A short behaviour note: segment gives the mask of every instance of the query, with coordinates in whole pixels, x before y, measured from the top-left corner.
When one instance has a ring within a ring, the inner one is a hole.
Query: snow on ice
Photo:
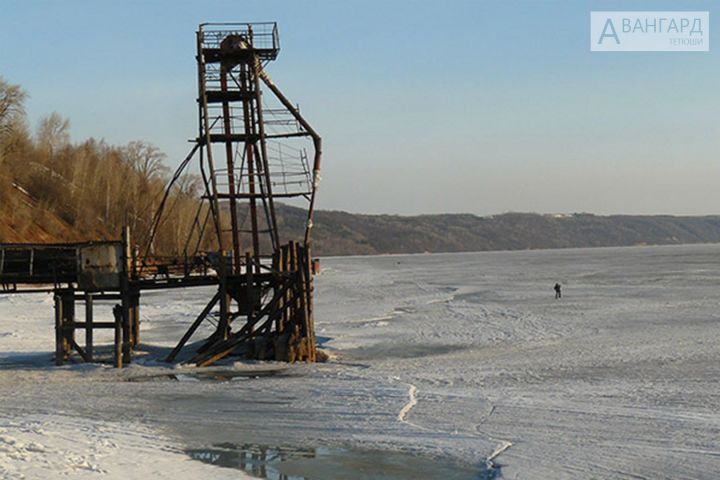
[[[0,478],[46,478],[57,474],[72,478],[242,478],[242,469],[195,459],[187,452],[241,445],[299,446],[361,453],[354,460],[400,454],[405,470],[384,472],[384,478],[583,478],[715,478],[720,468],[720,397],[717,392],[720,358],[720,245],[702,245],[426,255],[327,258],[316,284],[316,336],[334,360],[326,364],[285,366],[238,362],[221,368],[234,372],[274,370],[272,375],[226,375],[223,381],[205,381],[192,366],[167,366],[157,359],[174,344],[209,297],[209,290],[154,292],[142,297],[142,354],[131,367],[118,371],[103,365],[52,366],[53,333],[52,302],[48,295],[0,296]],[[344,478],[369,478],[358,465],[348,461],[314,470],[312,478],[335,478],[345,468]],[[554,282],[563,284],[563,299],[554,300]],[[293,474],[294,462],[288,462],[285,473]],[[441,475],[428,466],[434,463],[443,469]],[[325,457],[320,454],[312,461],[321,465]]]

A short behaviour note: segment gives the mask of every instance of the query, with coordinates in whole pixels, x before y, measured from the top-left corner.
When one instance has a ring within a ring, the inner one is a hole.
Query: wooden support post
[[[123,364],[122,353],[122,306],[117,304],[113,309],[113,313],[115,321],[114,338],[114,366],[117,368],[122,368]]]
[[[127,291],[123,296],[121,307],[122,349],[122,363],[125,365],[131,363],[131,341],[130,310],[131,312],[130,303],[130,299]]]
[[[297,282],[296,271],[296,242],[290,241],[288,245],[288,256],[287,271],[292,277],[292,282]],[[287,313],[287,320],[285,329],[292,332],[293,325],[296,321],[295,314],[297,310],[296,306],[298,299],[297,295],[292,295],[290,298],[290,307]]]
[[[248,324],[252,325],[255,313],[255,307],[254,278],[253,274],[254,270],[254,260],[250,252],[246,252],[245,260],[246,266],[246,285],[247,319]]]
[[[56,339],[55,364],[59,366],[63,365],[65,357],[63,344],[64,342],[63,317],[62,307],[63,303],[58,292],[55,292],[54,300],[55,302],[55,317]]]
[[[131,360],[132,341],[131,336],[132,332],[131,327],[131,316],[132,302],[129,281],[130,277],[132,256],[132,248],[130,228],[125,225],[122,230],[122,262],[123,262],[120,280],[121,306],[120,305],[121,321],[122,345],[122,364],[129,364]]]
[[[291,292],[286,292],[280,302],[279,306],[282,311],[282,316],[278,320],[278,325],[277,330],[279,334],[284,332],[288,319],[287,306],[291,297]],[[287,245],[283,245],[280,250],[281,262],[281,271],[286,274],[289,272],[288,263],[289,253],[289,249]]]
[[[310,332],[310,343],[311,361],[315,362],[317,359],[317,345],[314,322],[314,266],[310,246],[306,247],[307,263],[307,269],[306,273],[308,286],[308,321]]]
[[[282,272],[282,248],[280,248],[274,252],[273,257],[273,263],[274,267],[278,272]],[[279,317],[276,323],[275,330],[278,335],[282,332],[282,317]],[[274,293],[276,297],[280,294],[281,285],[279,282],[278,285],[274,286]],[[278,304],[281,309],[283,304],[283,303],[281,298]]]
[[[134,337],[135,339],[136,345],[140,343],[140,322],[141,324],[140,315],[140,293],[138,290],[134,298],[134,311],[135,323],[135,333]]]
[[[85,293],[85,314],[86,320],[85,332],[86,336],[85,343],[85,349],[88,362],[92,362],[94,353],[93,346],[93,297],[91,293]]]
[[[75,321],[75,307],[74,294],[73,290],[65,290],[62,294],[61,299],[63,306],[62,305],[63,323],[63,348],[66,358],[70,356],[72,349],[72,344],[75,340],[75,329],[73,325]]]
[[[85,362],[88,362],[88,359],[87,354],[83,348],[73,339],[70,340],[71,347],[77,351],[77,352]]]
[[[307,301],[307,285],[305,281],[304,268],[306,261],[303,249],[299,244],[296,244],[296,277],[298,282],[299,310],[299,318],[296,323],[300,330],[300,341],[306,342],[307,348],[304,355],[297,360],[309,360],[310,356],[309,352],[310,348],[308,339],[310,334],[309,333]]]
[[[308,246],[302,247],[304,258],[302,265],[302,273],[304,277],[305,295],[305,308],[306,316],[305,320],[306,324],[308,348],[308,360],[312,362],[316,362],[316,343],[314,327],[313,300],[313,286],[312,263],[311,253]]]
[[[221,274],[219,287],[220,297],[220,316],[217,329],[215,336],[222,340],[226,340],[228,338],[229,330],[229,311],[231,300],[228,294],[228,289],[227,278]],[[224,257],[220,261],[224,261]]]
[[[133,290],[130,295],[130,308],[129,315],[130,313],[131,341],[131,345],[133,349],[139,344],[140,340],[140,292]]]

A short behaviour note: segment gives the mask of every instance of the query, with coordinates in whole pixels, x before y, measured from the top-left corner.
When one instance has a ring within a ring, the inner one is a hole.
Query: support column
[[[140,291],[132,291],[130,295],[130,313],[131,323],[130,321],[131,329],[131,345],[133,349],[139,344],[140,340]]]
[[[64,338],[65,340],[63,329],[63,303],[58,292],[55,292],[54,300],[55,306],[55,318],[56,340],[55,363],[58,366],[63,365],[65,357],[64,348]]]
[[[130,298],[128,293],[124,292],[122,295],[121,314],[122,345],[122,364],[125,365],[131,363],[131,336],[130,313],[131,309],[130,304]]]
[[[86,324],[85,329],[85,345],[87,360],[88,362],[92,362],[94,353],[93,340],[93,294],[85,292],[85,320]]]
[[[65,358],[69,357],[72,351],[72,344],[75,339],[75,329],[74,325],[75,321],[75,307],[74,292],[71,288],[63,291],[61,295],[63,324],[62,326],[63,338],[63,349]]]
[[[121,364],[125,365],[131,363],[132,337],[131,319],[132,303],[132,294],[130,290],[129,279],[131,270],[132,252],[131,234],[129,226],[124,226],[122,230],[122,269],[120,273],[120,291],[121,297],[120,316],[122,339],[122,360]]]
[[[122,368],[123,364],[122,339],[122,305],[115,305],[113,312],[115,324],[114,331],[114,364],[115,368]]]
[[[220,302],[220,317],[216,334],[219,339],[225,340],[228,338],[229,328],[229,317],[231,301],[231,298],[228,294],[228,283],[226,277],[221,276],[219,288]],[[222,260],[224,263],[224,254]]]
[[[254,259],[250,252],[246,252],[245,264],[246,272],[246,284],[247,318],[248,325],[252,325],[254,321],[256,305],[255,304],[254,279],[253,270],[254,272]],[[250,333],[254,332],[254,327],[250,326]]]

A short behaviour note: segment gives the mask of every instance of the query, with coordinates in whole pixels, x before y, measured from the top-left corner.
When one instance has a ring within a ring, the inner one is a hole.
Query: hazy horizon
[[[318,196],[318,209],[357,213],[402,215],[468,213],[485,216],[504,212],[701,215],[714,214],[719,203],[720,99],[720,63],[711,43],[709,53],[591,53],[588,47],[590,10],[637,10],[637,1],[458,1],[444,4],[407,1],[391,2],[312,2],[250,1],[172,2],[73,2],[73,9],[60,2],[6,0],[0,39],[7,46],[0,61],[0,75],[28,91],[27,113],[31,127],[53,110],[70,119],[72,139],[103,138],[115,145],[138,139],[152,142],[166,153],[173,168],[189,151],[187,140],[197,135],[196,84],[194,33],[199,23],[209,21],[278,21],[282,53],[266,70],[324,138],[323,180]],[[643,10],[710,10],[710,32],[717,26],[718,4],[703,0],[693,2],[643,1]]]
[[[338,212],[356,215],[382,215],[404,217],[435,215],[472,215],[480,217],[491,217],[510,214],[567,217],[577,215],[591,215],[600,217],[623,216],[655,216],[659,217],[663,216],[680,217],[720,217],[720,213],[696,214],[649,213],[634,213],[630,212],[610,213],[606,214],[584,211],[550,212],[528,211],[520,211],[510,210],[492,213],[483,214],[475,213],[468,211],[444,212],[427,213],[423,212],[409,214],[389,212],[373,213],[354,211],[336,208],[331,208],[319,207],[316,211]]]

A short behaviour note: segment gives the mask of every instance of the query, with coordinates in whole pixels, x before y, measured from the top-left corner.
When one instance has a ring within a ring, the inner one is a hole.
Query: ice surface
[[[143,353],[131,367],[119,371],[98,365],[51,366],[54,336],[51,297],[43,295],[0,297],[0,478],[48,478],[48,472],[60,471],[72,478],[120,478],[119,472],[151,471],[170,479],[239,477],[242,472],[191,459],[187,451],[208,451],[218,445],[258,445],[396,452],[418,456],[415,478],[431,478],[424,459],[440,458],[487,476],[486,460],[500,466],[503,478],[564,479],[617,478],[716,478],[720,468],[720,398],[717,387],[720,365],[720,245],[701,245],[432,255],[326,258],[316,284],[316,335],[335,360],[327,364],[282,366],[270,363],[236,364],[225,368],[235,371],[279,369],[276,375],[220,375],[212,382],[189,367],[169,367],[156,360],[177,341],[210,297],[209,289],[144,294],[141,307]],[[554,301],[553,283],[563,283],[563,299]],[[97,307],[98,315],[111,315],[109,306]]]

